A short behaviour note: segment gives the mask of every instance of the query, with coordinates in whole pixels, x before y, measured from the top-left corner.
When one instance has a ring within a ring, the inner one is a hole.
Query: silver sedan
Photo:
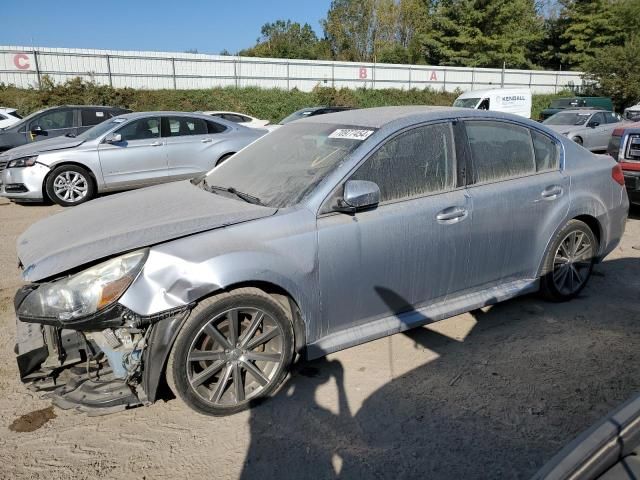
[[[542,123],[553,130],[566,136],[575,142],[592,151],[605,151],[612,133],[615,129],[623,124],[622,117],[616,113],[604,110],[578,109],[572,110],[563,110],[546,119]]]
[[[147,112],[126,114],[104,122],[75,137],[61,137],[14,148],[0,155],[0,195],[15,201],[39,201],[49,199],[63,206],[77,205],[89,200],[99,193],[124,190],[193,177],[208,171],[267,132],[267,130],[253,129],[206,115],[175,112]]]
[[[595,155],[538,123],[513,115],[477,110],[419,107],[391,107],[321,115],[290,123],[262,138],[202,178],[111,196],[42,220],[19,237],[17,249],[26,285],[16,293],[18,366],[23,380],[48,389],[47,375],[89,360],[86,369],[70,369],[70,383],[52,393],[56,405],[90,411],[120,409],[156,401],[163,376],[177,396],[198,412],[216,415],[235,413],[278,390],[296,354],[312,358],[538,290],[555,302],[577,297],[587,283],[594,267],[620,243],[629,206],[621,168],[611,157]],[[91,381],[99,373],[101,383]]]

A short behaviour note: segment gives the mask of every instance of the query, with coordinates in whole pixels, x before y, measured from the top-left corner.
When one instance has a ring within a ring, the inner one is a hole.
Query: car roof
[[[499,93],[503,95],[507,95],[516,93],[519,94],[531,94],[531,89],[524,87],[519,88],[497,88],[489,89],[473,90],[465,92],[458,97],[460,99],[476,98]]]
[[[164,115],[181,116],[196,117],[211,120],[213,120],[210,115],[203,113],[192,112],[176,111],[147,111],[143,112],[132,112],[119,115],[119,118],[132,118],[145,117],[155,115]]]
[[[574,109],[564,109],[557,113],[555,114],[568,113],[584,114],[605,113],[615,113],[605,109],[589,108],[576,108]]]
[[[348,110],[316,116],[312,116],[296,121],[300,122],[326,123],[372,127],[377,128],[396,120],[413,118],[418,121],[428,121],[449,118],[454,115],[505,118],[504,114],[484,110],[480,111],[471,109],[441,106],[393,106],[389,107],[380,107]]]
[[[195,113],[199,113],[207,115],[222,114],[231,114],[244,116],[248,117],[252,117],[250,115],[243,113],[232,111],[203,111],[201,112],[193,112]]]

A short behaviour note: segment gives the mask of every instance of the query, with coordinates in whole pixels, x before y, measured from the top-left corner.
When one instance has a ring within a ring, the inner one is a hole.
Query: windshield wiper
[[[221,191],[227,192],[232,194],[248,203],[264,206],[264,204],[258,197],[239,191],[233,187],[224,187],[220,186],[210,185],[203,179],[204,186],[206,190],[210,192]]]

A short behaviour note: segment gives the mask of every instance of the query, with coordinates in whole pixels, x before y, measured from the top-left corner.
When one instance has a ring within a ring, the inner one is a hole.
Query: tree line
[[[526,69],[583,70],[595,93],[597,89],[615,98],[617,104],[622,105],[640,99],[640,0],[333,0],[325,17],[321,22],[322,34],[318,35],[308,23],[302,24],[287,19],[264,24],[255,45],[237,53],[246,56],[367,62],[423,64],[429,65]]]

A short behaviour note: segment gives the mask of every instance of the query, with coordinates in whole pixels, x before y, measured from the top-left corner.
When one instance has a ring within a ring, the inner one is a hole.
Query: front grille
[[[8,162],[8,160],[0,160],[0,173],[5,169]]]

